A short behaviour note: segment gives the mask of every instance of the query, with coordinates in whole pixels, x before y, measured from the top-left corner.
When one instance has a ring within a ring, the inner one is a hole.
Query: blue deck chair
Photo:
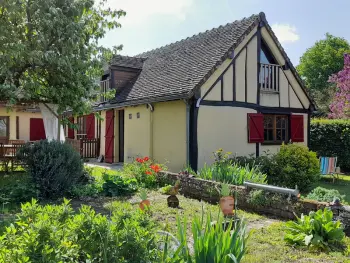
[[[334,183],[335,179],[339,179],[339,175],[340,171],[339,167],[337,167],[337,157],[320,157],[320,166],[321,174],[324,175],[331,175]]]

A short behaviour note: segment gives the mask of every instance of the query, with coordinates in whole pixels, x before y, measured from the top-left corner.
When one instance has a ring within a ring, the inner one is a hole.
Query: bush
[[[276,154],[269,154],[256,158],[252,156],[248,157],[237,157],[233,160],[236,161],[241,165],[254,165],[255,168],[261,172],[267,175],[267,180],[269,184],[293,188],[297,185],[300,190],[303,191],[307,190],[313,183],[320,179],[320,171],[318,159],[315,152],[309,151],[306,146],[299,144],[287,144],[281,146],[280,151]]]
[[[138,183],[136,179],[134,178],[125,178],[118,174],[109,174],[105,172],[103,175],[103,180],[104,178],[105,182],[102,187],[103,189],[103,193],[107,196],[113,197],[114,196],[121,196],[133,193],[133,192],[137,191],[138,187]]]
[[[350,120],[321,119],[314,119],[311,121],[310,132],[310,149],[317,152],[318,156],[331,156],[338,157],[338,162],[337,166],[341,167],[342,171],[350,171]]]
[[[338,198],[341,202],[342,201],[345,199],[345,195],[341,195],[338,190],[334,189],[328,189],[320,187],[317,187],[311,191],[306,197],[308,199],[314,200],[322,202],[330,202],[334,201],[334,198]]]
[[[29,175],[39,191],[41,197],[48,198],[54,198],[62,196],[70,190],[75,185],[81,182],[87,182],[86,173],[84,173],[83,164],[79,154],[70,145],[56,141],[49,142],[47,141],[41,141],[33,144],[27,144],[20,150],[18,155],[19,159],[25,163],[28,171]]]
[[[130,205],[120,205],[109,220],[105,215],[97,214],[89,206],[82,206],[78,212],[74,212],[66,199],[62,205],[52,205],[40,206],[34,201],[24,204],[15,224],[9,225],[1,235],[0,258],[5,262],[116,262],[124,263],[129,262],[158,262],[158,253],[155,242],[154,225],[147,215],[138,209],[134,210]]]
[[[326,208],[323,210],[319,210],[316,212],[310,212],[308,216],[301,215],[301,217],[297,218],[297,222],[292,221],[286,222],[286,231],[285,240],[289,243],[293,245],[307,246],[311,249],[321,250],[325,251],[342,249],[342,242],[345,235],[342,227],[340,221],[333,221],[333,214],[331,210]]]
[[[297,144],[289,144],[285,145],[282,145],[279,152],[273,157],[272,162],[272,173],[268,179],[269,183],[287,187],[293,188],[297,185],[300,190],[304,191],[310,188],[312,184],[320,179],[320,171],[318,158],[316,157],[316,153],[309,151],[307,147],[303,145]]]

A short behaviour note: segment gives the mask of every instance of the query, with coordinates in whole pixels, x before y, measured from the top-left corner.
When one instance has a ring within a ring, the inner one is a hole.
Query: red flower
[[[151,165],[150,168],[156,173],[160,172],[161,170],[160,166],[158,165]]]
[[[136,158],[136,161],[140,163],[143,163],[144,161],[144,160],[140,158]]]
[[[150,158],[148,157],[144,157],[143,161],[144,160],[145,161],[149,161]]]
[[[147,174],[145,175],[152,175],[152,173],[153,172],[149,171],[144,172]]]

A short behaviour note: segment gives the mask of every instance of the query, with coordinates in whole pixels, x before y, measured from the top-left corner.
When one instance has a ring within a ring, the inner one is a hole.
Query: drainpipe
[[[189,165],[190,163],[190,143],[189,145],[190,139],[190,111],[191,105],[189,101],[190,100],[185,100],[186,106],[186,164]]]
[[[149,152],[150,158],[153,159],[153,114],[154,108],[152,104],[147,104],[147,108],[149,108],[150,112],[150,136],[149,140],[150,140]]]

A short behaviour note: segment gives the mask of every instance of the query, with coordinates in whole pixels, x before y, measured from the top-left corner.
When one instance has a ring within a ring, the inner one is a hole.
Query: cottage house
[[[118,56],[112,61],[101,82],[101,103],[93,109],[102,115],[103,121],[96,119],[93,114],[81,117],[75,121],[81,127],[79,131],[69,130],[68,137],[75,138],[81,133],[87,134],[89,138],[99,138],[100,146],[100,154],[105,156],[105,162],[130,162],[137,156],[148,156],[162,162],[167,161],[170,170],[176,172],[189,163],[195,170],[207,163],[213,162],[212,153],[219,148],[241,155],[255,154],[257,157],[267,151],[276,152],[282,143],[290,141],[308,145],[310,116],[315,107],[293,65],[267,22],[263,12],[207,31],[157,49],[146,52],[134,57]],[[111,89],[115,90],[115,98],[107,99],[103,94]]]

